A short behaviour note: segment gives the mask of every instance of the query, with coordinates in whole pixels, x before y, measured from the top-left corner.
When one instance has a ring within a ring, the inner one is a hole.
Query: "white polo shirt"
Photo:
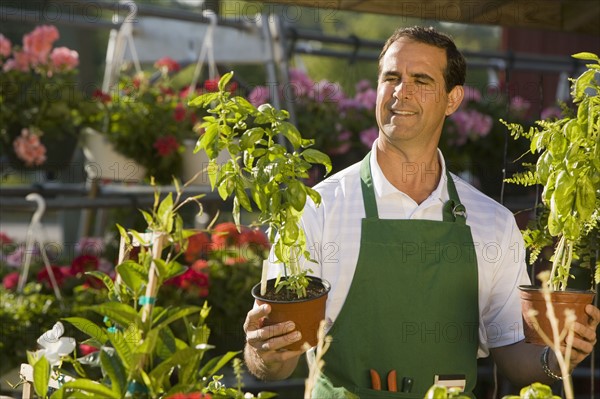
[[[467,223],[471,228],[478,265],[479,305],[479,344],[478,357],[488,357],[490,348],[513,344],[523,339],[522,321],[518,285],[530,283],[526,268],[524,243],[512,213],[506,208],[477,190],[459,177],[452,174],[461,201],[467,211]],[[315,188],[322,196],[322,204],[318,207],[308,200],[302,221],[311,255],[319,263],[303,262],[304,267],[312,269],[311,274],[328,280],[333,285],[326,304],[326,317],[333,322],[339,314],[348,293],[355,270],[360,248],[361,236],[361,221],[365,217],[360,180],[360,163],[357,163],[318,184]],[[384,176],[377,162],[376,151],[372,151],[370,163],[379,217],[383,219],[411,219],[442,220],[442,205],[449,199],[445,163],[440,151],[440,157],[443,169],[440,184],[426,200],[419,204],[393,186]],[[271,267],[269,273],[272,278],[280,272],[279,268]],[[404,173],[413,173],[409,169]]]

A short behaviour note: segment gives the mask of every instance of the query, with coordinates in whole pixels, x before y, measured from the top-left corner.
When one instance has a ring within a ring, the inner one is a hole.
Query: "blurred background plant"
[[[135,161],[147,170],[147,176],[153,176],[159,184],[169,184],[174,176],[181,176],[185,139],[197,140],[201,132],[195,131],[194,127],[197,121],[201,121],[204,112],[198,108],[192,109],[187,106],[187,100],[205,92],[216,91],[218,79],[204,81],[195,88],[190,87],[189,68],[182,68],[177,62],[167,57],[156,60],[152,71],[143,71],[135,72],[132,65],[124,65],[117,84],[107,93],[96,91],[93,96],[98,106],[94,120],[93,127],[106,136],[117,152]],[[230,86],[230,90],[235,91],[238,83],[233,82]]]
[[[331,157],[334,172],[338,171],[361,159],[370,149],[378,133],[375,117],[375,108],[376,92],[368,80],[362,80],[356,84],[354,96],[347,95],[339,84],[325,79],[315,82],[303,71],[299,69],[290,69],[290,80],[288,85],[274,88],[265,86],[257,86],[249,93],[248,98],[251,103],[256,106],[266,102],[272,101],[273,95],[272,90],[278,90],[280,97],[290,99],[293,105],[297,128],[304,137],[315,140],[314,148],[324,152]]]
[[[113,265],[104,257],[105,249],[103,240],[98,238],[83,238],[69,251],[65,251],[66,246],[59,247],[53,243],[45,244],[52,270],[57,281],[62,299],[58,299],[53,292],[48,271],[44,266],[39,247],[34,247],[31,254],[32,261],[30,271],[31,277],[21,292],[17,290],[26,250],[25,243],[16,242],[4,233],[0,233],[0,276],[2,283],[0,290],[0,359],[0,373],[26,362],[26,349],[34,346],[40,330],[49,329],[55,321],[72,313],[85,314],[84,307],[95,303],[105,294],[101,282],[91,276],[85,275],[86,272],[100,270],[114,275]]]
[[[269,255],[270,244],[265,233],[259,229],[243,226],[239,232],[233,222],[223,222],[216,225],[207,232],[199,232],[189,237],[183,261],[189,267],[186,272],[166,282],[163,288],[165,292],[163,306],[171,305],[183,301],[190,304],[202,304],[205,300],[211,308],[210,318],[206,321],[212,332],[210,344],[216,346],[214,353],[242,350],[245,340],[242,328],[247,311],[251,309],[254,301],[250,289],[260,280],[263,260]]]
[[[76,147],[80,126],[85,123],[94,110],[93,105],[86,101],[77,84],[79,57],[77,52],[66,47],[54,47],[54,43],[60,38],[59,32],[54,25],[40,25],[22,37],[22,45],[14,45],[0,33],[0,88],[0,142],[2,146],[0,152],[6,154],[14,165],[20,168],[53,168],[69,162]],[[70,150],[66,160],[52,157],[58,149],[66,150],[65,146]],[[58,141],[58,145],[52,145]]]

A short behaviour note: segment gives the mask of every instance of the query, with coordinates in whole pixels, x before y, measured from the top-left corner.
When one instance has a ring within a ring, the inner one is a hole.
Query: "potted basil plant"
[[[530,152],[539,154],[536,164],[523,164],[528,170],[514,175],[508,182],[529,186],[539,184],[543,186],[541,209],[534,226],[523,232],[526,245],[531,252],[530,262],[533,263],[545,247],[554,245],[550,278],[553,302],[557,315],[563,316],[562,308],[574,309],[579,321],[586,321],[585,305],[592,302],[595,293],[592,289],[581,292],[568,288],[571,275],[571,267],[574,262],[589,266],[591,271],[595,269],[594,279],[597,284],[600,280],[600,272],[597,248],[600,238],[600,87],[596,77],[600,70],[600,61],[597,55],[586,52],[573,55],[573,57],[591,62],[580,76],[572,81],[572,99],[577,109],[572,115],[552,120],[540,120],[527,132],[518,124],[506,124],[514,138],[524,137],[530,141]],[[526,314],[533,301],[541,307],[538,313],[539,327],[549,332],[544,326],[550,324],[545,317],[545,304],[540,292],[530,286],[521,288],[525,332],[527,341],[544,344],[534,330],[538,328]]]
[[[328,174],[331,170],[331,161],[327,155],[311,147],[315,141],[303,138],[295,126],[288,121],[289,113],[266,104],[256,107],[241,96],[236,96],[224,88],[233,76],[232,71],[220,79],[217,92],[206,93],[192,100],[189,105],[205,107],[209,114],[198,127],[202,133],[194,152],[205,151],[210,161],[207,172],[212,189],[216,188],[223,199],[233,198],[233,215],[235,223],[239,226],[241,209],[259,212],[258,223],[268,226],[268,233],[276,260],[284,265],[282,276],[267,281],[265,276],[253,289],[252,293],[259,303],[266,302],[271,303],[272,311],[266,323],[273,324],[283,321],[292,320],[310,345],[316,345],[319,322],[324,318],[326,297],[330,287],[329,283],[316,277],[307,275],[311,271],[300,267],[300,256],[310,259],[304,232],[300,226],[300,221],[307,198],[319,206],[321,199],[320,194],[303,183],[309,176],[308,172],[314,164],[324,165]],[[230,155],[229,161],[219,166],[215,160],[222,151]],[[314,316],[305,327],[299,317]],[[285,309],[280,312],[280,303]],[[303,343],[295,343],[298,348]],[[307,311],[306,306],[313,307]]]

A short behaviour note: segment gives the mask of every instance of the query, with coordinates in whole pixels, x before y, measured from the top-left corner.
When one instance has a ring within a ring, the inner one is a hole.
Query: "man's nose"
[[[408,82],[401,82],[396,85],[394,92],[394,96],[399,99],[403,98],[404,99],[412,97],[416,92],[416,86],[414,83]]]

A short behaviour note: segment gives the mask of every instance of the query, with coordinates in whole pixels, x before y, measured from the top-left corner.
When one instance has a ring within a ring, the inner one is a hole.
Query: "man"
[[[540,361],[544,348],[524,343],[517,285],[530,283],[526,271],[522,237],[510,212],[446,170],[444,160],[438,146],[445,118],[458,108],[464,96],[465,60],[449,37],[430,28],[415,27],[397,30],[385,45],[380,56],[376,115],[379,127],[379,137],[368,157],[316,186],[322,197],[322,206],[307,205],[303,220],[308,242],[314,245],[317,265],[309,264],[315,273],[333,284],[327,303],[327,317],[332,323],[328,332],[334,340],[325,357],[324,374],[312,394],[316,398],[337,398],[341,387],[361,397],[386,397],[373,392],[369,371],[376,370],[384,378],[394,370],[398,380],[412,381],[403,388],[411,394],[402,397],[422,397],[429,386],[452,375],[453,384],[464,385],[464,391],[470,393],[476,384],[477,358],[492,355],[499,368],[514,384],[523,386],[535,381],[551,383],[560,370],[552,352],[544,365]],[[301,352],[285,350],[285,346],[301,338],[290,322],[260,329],[261,319],[268,316],[270,308],[264,305],[249,311],[244,327],[247,339],[245,356],[249,369],[261,379],[280,379],[288,377],[296,367]],[[588,325],[576,324],[572,369],[594,349],[600,310],[589,304],[586,311],[590,317]]]

